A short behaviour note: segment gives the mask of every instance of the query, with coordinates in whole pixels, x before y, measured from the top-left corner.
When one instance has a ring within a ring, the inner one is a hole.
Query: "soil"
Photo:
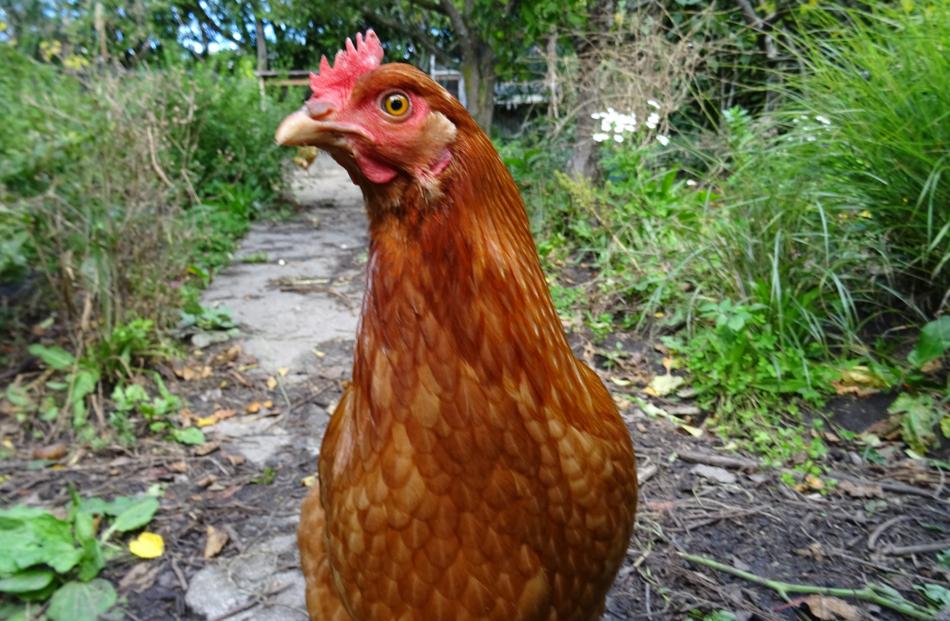
[[[157,483],[165,487],[160,509],[149,529],[164,536],[167,550],[161,558],[147,562],[124,553],[108,563],[103,576],[119,586],[121,617],[136,620],[306,620],[294,535],[300,502],[311,484],[323,430],[348,376],[363,284],[366,238],[361,198],[341,170],[322,158],[309,171],[294,171],[291,186],[303,210],[290,222],[257,224],[243,243],[236,262],[217,277],[205,296],[205,303],[226,305],[242,327],[239,337],[194,350],[163,372],[172,391],[187,400],[189,421],[223,412],[220,422],[203,428],[210,442],[197,448],[144,439],[132,450],[70,451],[56,468],[35,468],[27,442],[11,460],[0,461],[0,503],[65,507],[72,484],[86,497],[141,493]],[[950,568],[937,562],[938,545],[922,552],[910,547],[950,541],[950,502],[941,471],[907,458],[901,445],[885,442],[871,457],[833,433],[825,437],[832,449],[825,465],[835,476],[800,480],[736,453],[704,429],[697,438],[667,418],[650,416],[621,393],[643,396],[637,389],[663,368],[662,357],[650,344],[623,339],[621,363],[590,342],[581,330],[569,335],[576,354],[596,366],[617,395],[637,449],[641,484],[637,525],[624,565],[609,596],[604,619],[695,619],[717,610],[732,612],[738,619],[905,619],[879,605],[848,599],[853,609],[792,593],[787,597],[746,579],[687,560],[681,554],[700,555],[755,576],[788,582],[859,589],[870,583],[888,585],[919,604],[918,587],[927,583],[950,588]],[[882,405],[871,400],[839,403],[843,426],[858,432],[881,417]],[[696,425],[703,417],[689,399],[650,399],[652,406]],[[220,550],[205,551],[210,533],[228,540]],[[240,257],[262,257],[267,261],[241,263]],[[216,340],[205,335],[194,340],[200,345]]]

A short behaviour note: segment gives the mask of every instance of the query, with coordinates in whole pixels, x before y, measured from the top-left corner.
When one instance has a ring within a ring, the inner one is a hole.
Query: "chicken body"
[[[430,116],[448,120],[454,131],[430,131],[447,125],[430,125],[426,146],[413,148],[430,167],[415,168],[380,155],[370,173],[392,166],[398,176],[384,185],[365,180],[366,165],[346,151],[330,151],[363,188],[370,220],[368,278],[354,360],[353,377],[329,423],[319,458],[319,485],[304,502],[298,536],[307,587],[307,608],[315,621],[589,621],[600,617],[606,594],[625,555],[636,509],[636,474],[631,440],[610,396],[597,375],[573,356],[550,298],[516,186],[489,141],[459,104],[420,71],[387,64],[365,76],[366,88],[409,88]],[[357,82],[350,97],[357,99],[363,84]]]

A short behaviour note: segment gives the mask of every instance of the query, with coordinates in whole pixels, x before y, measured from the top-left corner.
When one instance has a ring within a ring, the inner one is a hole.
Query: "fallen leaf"
[[[642,392],[657,397],[662,397],[672,393],[686,381],[681,376],[675,376],[671,374],[666,374],[662,375],[656,375]]]
[[[312,351],[316,357],[321,358],[325,357],[326,353],[322,351],[315,349],[312,350]]]
[[[878,375],[872,371],[866,366],[858,365],[851,368],[841,371],[839,378],[831,383],[838,395],[851,394],[862,397],[875,394],[887,386],[886,382]]]
[[[213,525],[208,525],[206,531],[206,540],[204,550],[204,558],[207,560],[212,558],[219,554],[229,540],[229,536],[226,532],[216,529]]]
[[[181,473],[186,473],[188,469],[188,464],[184,461],[177,461],[167,465],[168,469],[174,472]]]
[[[259,401],[254,401],[246,406],[245,411],[250,414],[255,414],[260,412],[262,405]]]
[[[130,552],[135,556],[146,559],[154,559],[162,556],[164,552],[164,541],[161,535],[147,531],[143,531],[139,536],[129,542],[128,547]]]
[[[206,442],[195,447],[194,451],[195,455],[199,456],[203,456],[207,455],[216,450],[220,447],[220,442]]]
[[[215,411],[212,415],[205,417],[197,418],[195,422],[196,426],[200,427],[204,427],[216,424],[222,420],[235,416],[235,411],[232,409],[220,409]]]
[[[43,447],[38,447],[33,450],[33,458],[54,461],[62,458],[67,453],[67,447],[62,443],[56,443]]]
[[[245,463],[246,459],[243,455],[232,454],[228,454],[224,456],[227,461],[233,466],[237,466]]]
[[[803,598],[803,602],[808,606],[811,613],[814,617],[823,621],[834,621],[838,620],[851,621],[858,621],[861,617],[861,613],[857,608],[840,598],[816,595],[813,595]]]
[[[162,567],[162,564],[141,563],[137,563],[123,576],[118,585],[119,590],[123,592],[132,591],[141,593],[153,585]]]
[[[267,378],[266,383],[267,387],[269,390],[273,390],[277,387],[278,383],[276,379],[272,376],[271,376]]]
[[[795,549],[794,551],[797,555],[808,558],[812,558],[819,561],[824,560],[825,556],[821,543],[815,542],[803,548]]]
[[[301,481],[304,487],[311,488],[316,484],[316,475],[310,475],[302,478]]]
[[[625,387],[630,386],[632,382],[630,380],[624,379],[617,377],[609,377],[610,381],[614,384],[620,387]]]
[[[267,409],[272,409],[273,407],[273,401],[269,400],[262,402],[262,406]]]
[[[876,484],[868,485],[860,484],[845,480],[838,482],[837,489],[853,497],[860,498],[883,498],[884,496],[881,486]]]
[[[195,481],[195,485],[201,487],[207,487],[217,481],[217,477],[212,474],[208,474]]]
[[[811,491],[819,491],[825,488],[825,483],[819,478],[813,475],[809,474],[804,477],[802,482],[798,483],[795,487],[796,491],[803,493]]]
[[[720,483],[727,484],[731,484],[737,481],[736,475],[723,468],[704,464],[697,464],[689,471],[704,478]]]
[[[278,374],[282,377],[286,376],[289,372],[289,368],[283,367],[285,368],[278,368]]]

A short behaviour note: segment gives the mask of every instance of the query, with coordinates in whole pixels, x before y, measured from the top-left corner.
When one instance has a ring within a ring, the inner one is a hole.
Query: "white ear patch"
[[[434,112],[428,116],[420,133],[422,137],[417,147],[422,156],[419,161],[427,162],[424,166],[415,171],[416,177],[430,197],[434,197],[440,194],[439,181],[439,176],[451,162],[452,156],[451,146],[455,141],[457,133],[457,128],[442,112]]]

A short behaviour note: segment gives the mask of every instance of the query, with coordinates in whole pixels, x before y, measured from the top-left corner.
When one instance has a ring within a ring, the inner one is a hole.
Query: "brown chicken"
[[[319,458],[319,486],[304,501],[298,534],[310,617],[317,621],[438,621],[442,620],[553,621],[597,619],[626,550],[636,508],[635,462],[630,437],[607,390],[594,372],[573,356],[550,298],[518,190],[491,143],[458,101],[421,71],[404,64],[381,64],[383,49],[372,30],[337,54],[332,68],[323,58],[319,75],[311,75],[312,97],[280,125],[275,138],[280,145],[315,146],[329,152],[364,192],[371,236],[366,289],[351,381],[330,421]]]

